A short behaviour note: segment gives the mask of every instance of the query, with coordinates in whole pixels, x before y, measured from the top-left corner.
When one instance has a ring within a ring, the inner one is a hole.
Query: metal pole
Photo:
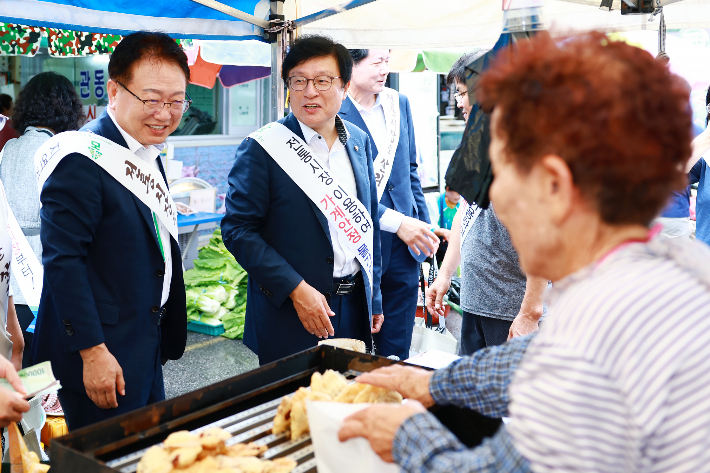
[[[282,63],[283,59],[281,47],[283,39],[283,32],[276,35],[276,40],[271,45],[271,121],[275,121],[283,117],[284,113],[284,85],[281,77]],[[271,14],[271,18],[283,18],[284,13],[283,0],[270,0]]]

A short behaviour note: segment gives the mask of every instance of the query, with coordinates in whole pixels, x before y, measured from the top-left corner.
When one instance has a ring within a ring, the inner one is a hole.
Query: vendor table
[[[179,236],[190,234],[185,243],[181,237],[179,240],[182,260],[185,261],[189,254],[193,254],[193,256],[188,262],[189,270],[192,266],[192,260],[197,257],[197,236],[200,225],[218,222],[224,217],[224,214],[204,212],[198,212],[187,216],[179,214],[177,218],[178,232]]]

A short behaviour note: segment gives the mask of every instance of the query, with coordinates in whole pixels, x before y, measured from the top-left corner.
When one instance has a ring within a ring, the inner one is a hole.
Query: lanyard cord
[[[166,262],[164,249],[162,239],[156,214],[154,212],[152,213],[158,241],[161,254],[162,257],[164,262]]]

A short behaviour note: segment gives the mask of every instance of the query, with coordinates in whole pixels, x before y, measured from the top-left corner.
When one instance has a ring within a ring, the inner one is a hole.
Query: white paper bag
[[[354,438],[342,443],[338,438],[338,433],[346,417],[372,405],[363,403],[354,404],[316,401],[306,400],[310,433],[315,452],[318,473],[397,473],[401,470],[396,464],[384,462],[372,449],[368,441],[363,438]]]
[[[415,322],[410,350],[410,356],[432,350],[436,350],[452,354],[457,354],[457,342],[453,335],[446,329],[441,333],[435,331],[436,326],[432,329],[427,328],[423,318],[416,317]]]

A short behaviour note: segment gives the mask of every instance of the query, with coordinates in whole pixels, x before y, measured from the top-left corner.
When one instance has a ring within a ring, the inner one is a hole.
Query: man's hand
[[[448,242],[450,236],[451,230],[450,230],[443,228],[439,228],[435,230],[434,229],[434,233],[445,242]]]
[[[413,252],[418,255],[422,252],[418,249],[421,248],[426,255],[430,256],[437,251],[439,242],[439,237],[429,229],[430,225],[419,220],[405,216],[399,228],[396,233],[399,238],[406,243]]]
[[[324,295],[308,284],[304,281],[300,282],[290,295],[299,318],[305,328],[308,332],[321,338],[326,338],[329,336],[334,336],[334,330],[329,317],[336,315],[329,307]]]
[[[23,395],[18,392],[13,392],[4,388],[0,388],[0,427],[6,427],[12,423],[21,422],[23,413],[30,410],[29,402],[23,399]]]
[[[435,403],[430,393],[429,384],[433,372],[417,368],[398,365],[393,365],[377,369],[359,376],[356,381],[381,387],[399,392],[404,398],[416,400],[426,407],[432,407]]]
[[[538,322],[540,317],[541,316],[528,314],[521,311],[514,320],[509,330],[508,340],[520,336],[526,335],[535,331],[539,328]]]
[[[371,333],[378,333],[380,330],[384,321],[384,315],[382,314],[374,314],[373,317],[372,324]]]
[[[426,306],[430,313],[436,314],[440,317],[444,317],[445,309],[443,303],[443,298],[449,289],[451,284],[451,279],[444,276],[440,273],[426,292]]]
[[[116,408],[118,405],[116,391],[123,396],[125,396],[125,383],[121,367],[114,356],[109,352],[105,344],[102,344],[80,351],[83,362],[83,380],[88,397],[99,407],[103,409]]]
[[[391,404],[380,404],[361,410],[346,418],[339,432],[339,440],[343,442],[351,438],[360,437],[367,439],[375,452],[386,462],[393,462],[392,450],[395,434],[404,421],[417,413],[426,412],[425,408],[416,401],[409,400],[401,405]]]

